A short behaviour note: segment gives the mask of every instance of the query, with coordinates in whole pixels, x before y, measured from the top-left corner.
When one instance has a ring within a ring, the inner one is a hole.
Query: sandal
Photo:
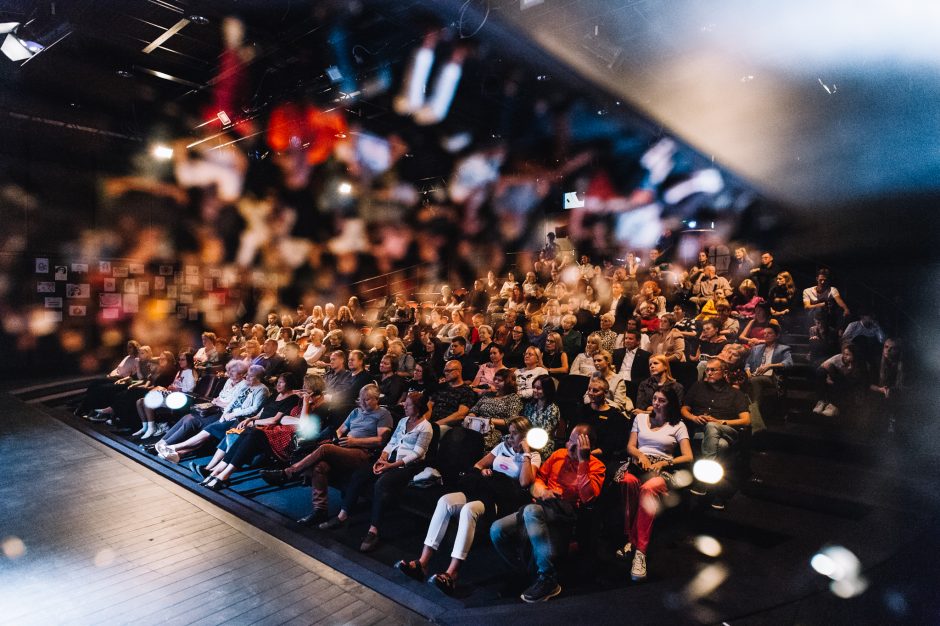
[[[393,566],[408,577],[420,582],[425,580],[426,572],[418,561],[410,561],[400,560]]]
[[[630,542],[626,542],[623,547],[616,550],[615,554],[616,558],[621,559],[627,559],[633,550],[632,544]]]
[[[428,583],[435,587],[447,596],[454,596],[456,589],[456,581],[450,575],[444,572],[433,575],[428,579]]]

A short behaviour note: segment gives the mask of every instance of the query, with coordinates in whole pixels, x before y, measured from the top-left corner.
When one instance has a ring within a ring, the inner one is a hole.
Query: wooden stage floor
[[[0,558],[0,624],[246,624],[395,624],[425,621],[422,617],[344,575],[42,412],[4,395],[0,431],[0,530],[4,554]]]

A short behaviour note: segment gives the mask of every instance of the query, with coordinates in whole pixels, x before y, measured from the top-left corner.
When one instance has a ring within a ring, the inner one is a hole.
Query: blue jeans
[[[725,426],[715,422],[710,422],[705,425],[704,432],[704,437],[702,443],[702,459],[717,460],[719,453],[730,447],[738,439],[738,434],[735,428],[730,426]]]
[[[526,540],[531,548],[533,560],[539,574],[546,577],[555,577],[554,557],[559,553],[558,546],[567,540],[569,525],[561,523],[551,525],[547,522],[544,509],[540,504],[529,504],[523,509],[520,522],[520,515],[513,513],[494,522],[490,529],[491,540],[500,556],[514,569],[524,569],[524,555],[522,541]]]

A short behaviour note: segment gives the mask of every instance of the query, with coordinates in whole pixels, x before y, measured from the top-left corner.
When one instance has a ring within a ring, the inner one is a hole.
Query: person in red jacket
[[[497,551],[512,568],[520,567],[520,539],[524,536],[529,542],[538,573],[536,581],[521,594],[522,600],[530,603],[548,600],[562,592],[557,580],[554,560],[560,553],[559,546],[566,546],[575,522],[578,508],[594,500],[600,493],[606,471],[605,464],[590,454],[595,445],[595,433],[589,425],[580,424],[574,427],[565,449],[554,452],[543,464],[531,489],[534,501],[519,511],[495,521],[490,530],[491,539]]]

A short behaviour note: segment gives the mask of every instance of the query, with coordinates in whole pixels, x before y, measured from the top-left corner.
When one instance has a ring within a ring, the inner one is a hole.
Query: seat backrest
[[[440,438],[437,453],[437,468],[442,475],[445,486],[454,484],[458,478],[460,473],[469,470],[484,455],[484,439],[483,434],[458,426],[449,428]]]

